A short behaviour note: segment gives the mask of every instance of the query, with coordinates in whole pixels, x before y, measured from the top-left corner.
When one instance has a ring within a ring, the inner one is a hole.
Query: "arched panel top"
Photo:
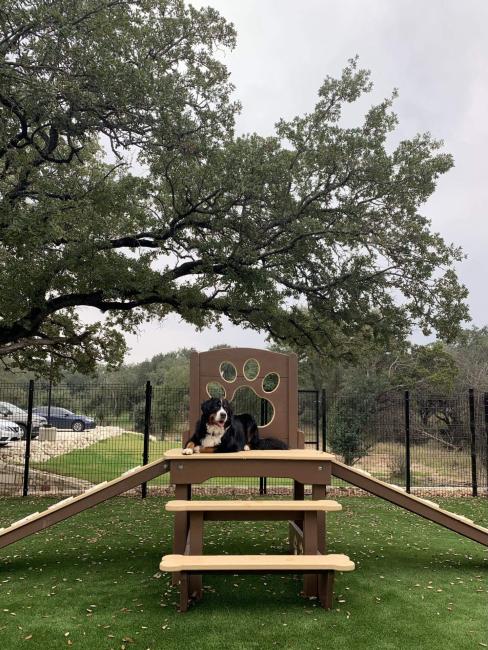
[[[296,357],[295,353],[290,355],[268,350],[249,348],[222,348],[205,352],[195,353],[199,358],[200,375],[210,377],[218,377],[220,364],[224,361],[229,361],[237,368],[237,378],[244,377],[243,371],[243,367],[246,361],[250,359],[255,359],[259,364],[259,373],[257,379],[263,379],[265,375],[271,372],[276,372],[283,378],[287,378],[289,371],[289,360],[292,355]]]

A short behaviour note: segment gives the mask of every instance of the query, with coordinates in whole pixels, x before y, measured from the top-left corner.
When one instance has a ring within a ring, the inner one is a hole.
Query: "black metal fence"
[[[98,483],[112,479],[135,466],[144,464],[161,456],[167,448],[179,446],[189,430],[188,414],[189,396],[186,388],[171,388],[159,385],[104,385],[93,388],[74,383],[53,386],[39,382],[28,384],[0,384],[0,496],[35,495],[69,496]],[[323,391],[299,390],[299,425],[303,432],[307,447],[331,451],[347,463],[368,471],[378,478],[404,486],[408,492],[426,491],[436,495],[488,495],[488,393],[470,389],[462,393],[448,396],[395,393],[376,395],[343,395],[330,399]],[[216,478],[204,484],[201,489],[207,493],[227,493],[276,491],[286,493],[292,486],[286,479]],[[250,391],[241,395],[235,407],[237,412],[251,412],[262,426],[272,418],[272,406]],[[140,493],[164,493],[172,491],[166,474],[141,487]]]

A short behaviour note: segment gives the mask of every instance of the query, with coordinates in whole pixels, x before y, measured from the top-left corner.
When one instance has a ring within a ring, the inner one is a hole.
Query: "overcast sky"
[[[400,91],[395,106],[400,122],[398,134],[402,138],[426,131],[445,141],[446,150],[454,155],[455,167],[440,180],[436,193],[425,206],[423,212],[431,218],[434,230],[463,248],[468,258],[458,266],[459,276],[470,292],[469,302],[473,323],[478,326],[488,324],[487,278],[488,258],[488,227],[486,216],[488,201],[488,2],[484,0],[299,0],[215,0],[194,5],[212,5],[236,26],[238,37],[237,48],[224,57],[243,108],[237,124],[240,131],[270,134],[279,117],[289,118],[314,108],[318,88],[326,74],[338,76],[349,58],[358,53],[362,66],[371,69],[375,88],[361,106],[361,110],[389,95],[395,86]],[[228,325],[220,333],[210,329],[200,333],[175,318],[169,318],[162,323],[144,327],[139,336],[128,336],[130,351],[126,361],[135,362],[181,347],[193,347],[202,350],[219,343],[260,347],[265,344],[265,336]],[[354,110],[348,117],[355,119]]]

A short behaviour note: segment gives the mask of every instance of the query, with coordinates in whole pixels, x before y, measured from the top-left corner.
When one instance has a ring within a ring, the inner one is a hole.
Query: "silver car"
[[[22,433],[20,429],[19,425],[9,420],[4,418],[0,418],[0,447],[6,446],[10,442],[21,437]]]
[[[0,418],[4,419],[17,424],[20,429],[18,437],[21,438],[26,438],[27,429],[28,413],[23,409],[13,404],[1,401],[0,404]],[[32,418],[32,425],[31,438],[36,438],[39,434],[39,427],[47,424],[47,419],[33,413]]]

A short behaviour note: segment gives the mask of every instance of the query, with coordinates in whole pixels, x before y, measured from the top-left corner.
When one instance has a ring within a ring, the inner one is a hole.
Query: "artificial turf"
[[[170,578],[157,570],[161,554],[171,552],[172,517],[164,512],[162,498],[140,500],[121,496],[0,551],[0,647],[4,650],[22,647],[49,649],[72,647],[91,649],[208,649],[212,648],[369,649],[479,648],[488,646],[488,549],[375,498],[341,498],[344,510],[328,517],[329,552],[346,552],[356,563],[356,571],[337,576],[334,609],[325,613],[316,602],[300,598],[300,578],[293,576],[227,575],[206,577],[204,600],[183,615],[176,611],[177,591],[170,586]],[[226,522],[205,525],[205,553],[287,553],[287,526],[282,522]],[[4,499],[0,501],[0,526],[52,504],[52,499]],[[442,505],[486,525],[488,518],[488,499],[442,499]]]

